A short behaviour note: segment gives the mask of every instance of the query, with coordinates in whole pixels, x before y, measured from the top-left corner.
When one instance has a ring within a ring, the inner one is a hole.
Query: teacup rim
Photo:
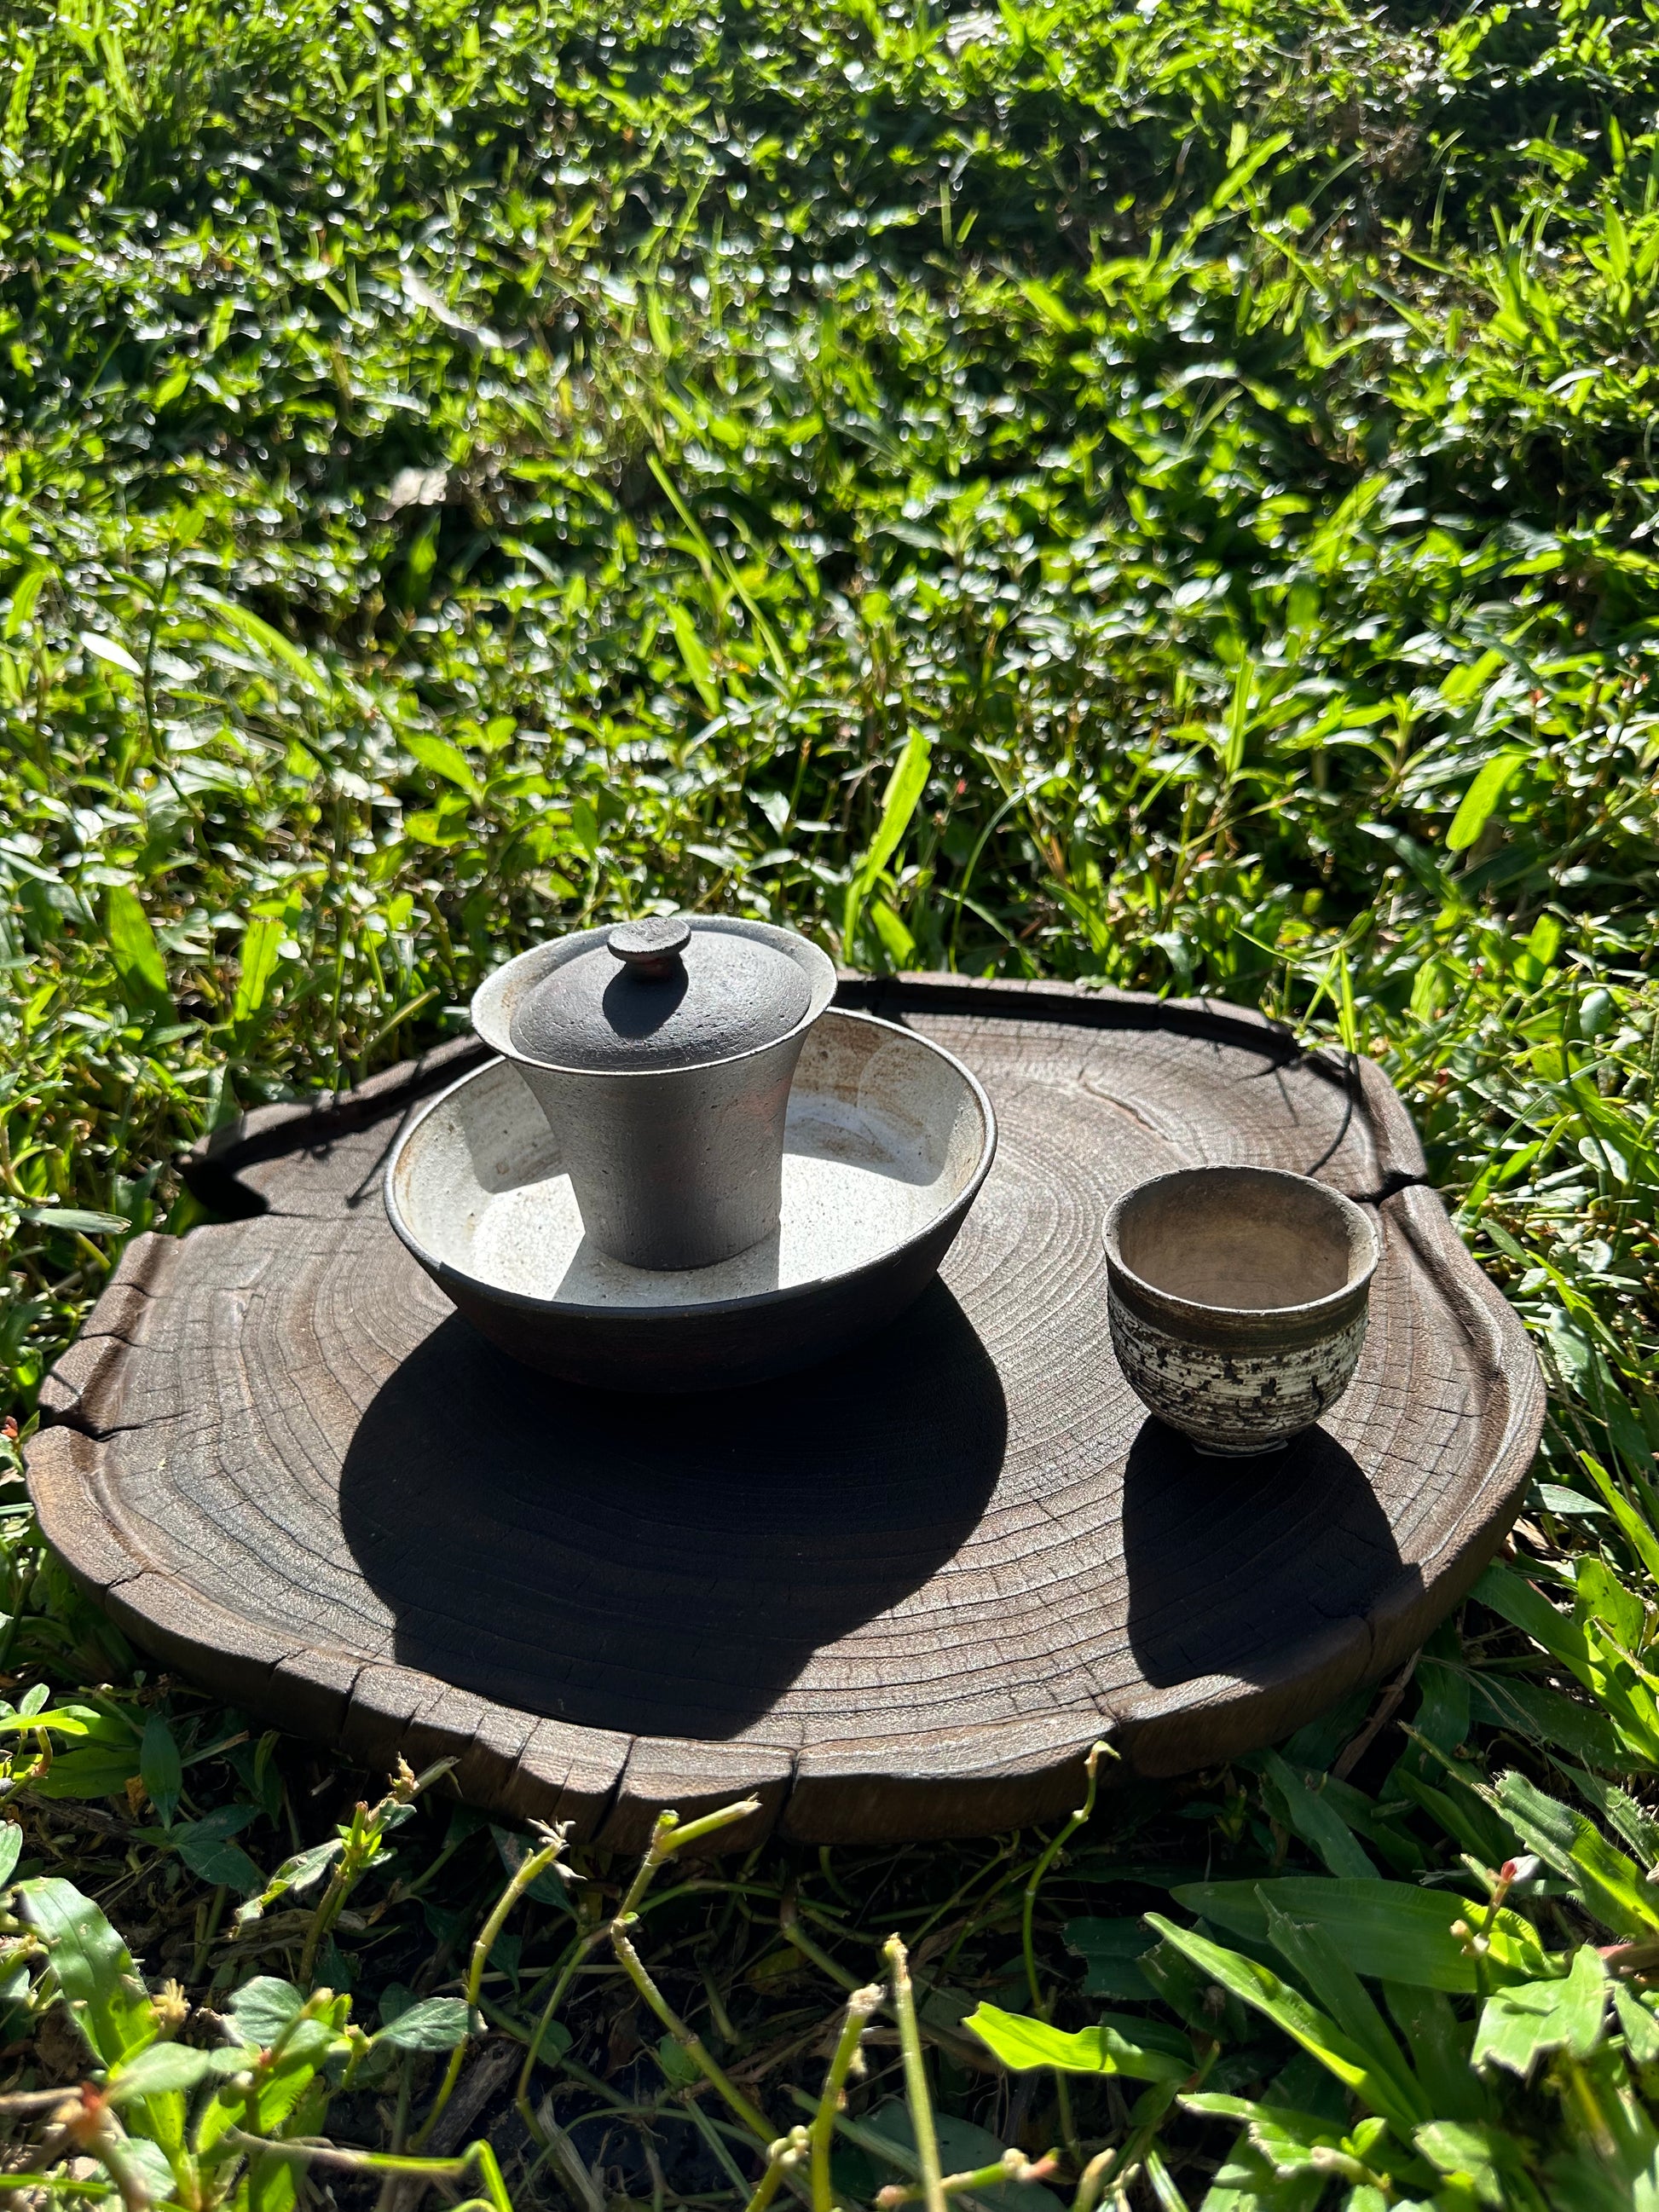
[[[1383,1255],[1378,1225],[1364,1206],[1332,1186],[1292,1170],[1240,1163],[1210,1163],[1169,1170],[1146,1179],[1121,1193],[1109,1208],[1102,1231],[1109,1273],[1119,1276],[1152,1303],[1200,1322],[1237,1324],[1255,1321],[1274,1326],[1316,1322],[1328,1315],[1334,1317],[1366,1295]],[[1123,1258],[1119,1234],[1120,1224],[1130,1202],[1158,1186],[1211,1176],[1249,1179],[1310,1188],[1334,1203],[1338,1212],[1363,1225],[1371,1257],[1363,1271],[1322,1297],[1293,1304],[1249,1307],[1191,1299],[1148,1280]]]

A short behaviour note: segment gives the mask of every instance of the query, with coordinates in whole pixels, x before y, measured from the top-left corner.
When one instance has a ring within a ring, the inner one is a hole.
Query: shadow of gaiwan
[[[1123,1523],[1130,1649],[1146,1682],[1168,1688],[1216,1674],[1262,1682],[1279,1673],[1290,1651],[1342,1620],[1368,1613],[1404,1569],[1389,1520],[1360,1465],[1322,1425],[1309,1429],[1277,1452],[1248,1459],[1206,1458],[1179,1432],[1149,1417],[1131,1447],[1124,1476]]]
[[[722,1741],[765,1716],[819,1651],[921,1589],[959,1550],[981,1520],[1002,1467],[1008,1422],[1001,1384],[978,1335],[944,1284],[936,1282],[898,1323],[841,1358],[767,1384],[684,1398],[580,1390],[520,1368],[455,1316],[441,1323],[383,1386],[361,1420],[341,1473],[341,1525],[362,1575],[394,1616],[397,1660],[495,1701],[593,1728]]]

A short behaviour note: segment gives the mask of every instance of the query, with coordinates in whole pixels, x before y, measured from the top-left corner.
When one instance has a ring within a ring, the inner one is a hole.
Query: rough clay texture
[[[725,917],[698,917],[680,986],[643,982],[619,970],[603,929],[574,933],[520,953],[488,977],[472,999],[473,1027],[488,1045],[513,1060],[562,1137],[566,1161],[591,1237],[609,1255],[639,1268],[683,1269],[719,1263],[772,1234],[778,1226],[785,1115],[808,1018],[828,1006],[836,979],[829,957],[808,940],[769,925]],[[521,1056],[532,1048],[548,1056],[568,1052],[570,1066]],[[620,1033],[659,1004],[631,1042]]]
[[[1069,1808],[1091,1740],[1110,1735],[1130,1772],[1175,1773],[1267,1740],[1403,1660],[1472,1583],[1516,1510],[1541,1425],[1542,1390],[1523,1334],[1427,1192],[1410,1121],[1375,1066],[1304,1059],[1267,1023],[1224,1007],[925,978],[843,985],[843,998],[937,1036],[985,1081],[1002,1131],[997,1164],[935,1286],[901,1324],[831,1366],[695,1403],[607,1398],[523,1376],[449,1310],[384,1222],[377,1181],[411,1099],[459,1073],[459,1055],[320,1114],[268,1111],[196,1163],[201,1186],[265,1214],[135,1245],[46,1393],[51,1426],[32,1445],[30,1479],[48,1537],[136,1640],[231,1697],[371,1765],[455,1753],[466,1793],[506,1817],[564,1817],[618,1847],[638,1845],[664,1804],[689,1815],[752,1790],[761,1810],[725,1839],[743,1846],[773,1826],[809,1840],[985,1832]],[[1373,1206],[1385,1246],[1356,1381],[1326,1420],[1269,1460],[1208,1462],[1144,1413],[1109,1349],[1101,1226],[1119,1191],[1166,1168],[1213,1159],[1310,1171]]]
[[[510,1039],[519,1051],[558,1067],[618,1072],[681,1068],[753,1051],[793,1030],[807,1012],[812,987],[801,964],[772,945],[722,933],[697,930],[684,957],[664,976],[637,975],[622,964],[605,941],[548,972],[521,996],[511,1018]]]
[[[1194,1343],[1146,1319],[1115,1289],[1109,1301],[1110,1338],[1118,1364],[1142,1401],[1206,1451],[1241,1455],[1278,1446],[1321,1418],[1346,1389],[1363,1347],[1368,1320],[1364,1308],[1311,1342],[1280,1345],[1261,1354]]]

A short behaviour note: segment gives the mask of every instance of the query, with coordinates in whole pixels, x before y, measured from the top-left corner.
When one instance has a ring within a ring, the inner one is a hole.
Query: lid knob
[[[609,931],[605,943],[610,952],[625,964],[628,973],[642,979],[665,980],[683,972],[681,957],[690,940],[691,932],[686,922],[678,916],[658,916],[616,926]]]

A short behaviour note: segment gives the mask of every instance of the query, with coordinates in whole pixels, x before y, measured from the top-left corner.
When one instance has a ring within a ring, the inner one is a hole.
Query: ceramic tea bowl
[[[1378,1235],[1364,1209],[1326,1186],[1292,1173],[1245,1167],[1212,1167],[1171,1172],[1129,1191],[1112,1206],[1104,1229],[1111,1342],[1127,1382],[1153,1413],[1188,1437],[1200,1453],[1246,1457],[1279,1448],[1318,1419],[1349,1386],[1364,1343],[1370,1281],[1381,1257]]]
[[[747,920],[699,915],[663,917],[574,933],[534,947],[495,970],[475,994],[471,1013],[477,1034],[515,1069],[556,1133],[586,1233],[599,1251],[636,1268],[678,1270],[712,1267],[763,1242],[779,1228],[786,1113],[803,1042],[834,995],[835,968],[823,951],[793,932]]]
[[[573,1190],[571,1130],[547,1117],[510,1063],[491,1060],[431,1101],[403,1131],[387,1162],[384,1197],[393,1230],[440,1289],[480,1332],[528,1367],[590,1387],[633,1392],[721,1391],[829,1359],[893,1321],[927,1288],[985,1182],[995,1152],[995,1115],[978,1080],[945,1049],[890,1023],[830,1007],[805,1038],[787,1104],[780,1224],[769,1237],[721,1263],[685,1271],[641,1269],[620,1262],[595,1244]]]

